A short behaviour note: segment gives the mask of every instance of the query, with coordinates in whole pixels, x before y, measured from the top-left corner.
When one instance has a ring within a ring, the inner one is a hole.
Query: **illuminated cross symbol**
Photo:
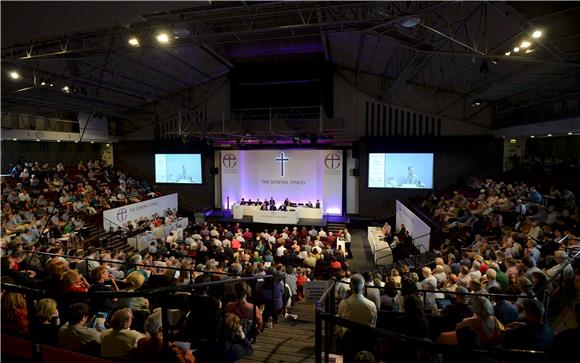
[[[289,161],[289,157],[288,159],[282,151],[280,154],[280,157],[276,158],[275,160],[280,162],[281,166],[281,176],[284,176],[284,163],[288,161]]]
[[[224,156],[223,161],[224,161],[224,165],[228,167],[228,168],[232,168],[235,167],[236,163],[236,158],[235,156],[231,154],[228,154]]]
[[[334,154],[327,155],[326,159],[325,157],[325,162],[326,166],[330,169],[335,169],[339,167],[340,165],[340,157],[336,154],[332,153]]]

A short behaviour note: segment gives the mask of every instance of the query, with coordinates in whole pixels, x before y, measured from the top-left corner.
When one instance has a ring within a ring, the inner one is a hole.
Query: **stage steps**
[[[347,227],[347,224],[343,222],[328,222],[327,227],[327,232],[331,232],[336,233],[343,229]]]

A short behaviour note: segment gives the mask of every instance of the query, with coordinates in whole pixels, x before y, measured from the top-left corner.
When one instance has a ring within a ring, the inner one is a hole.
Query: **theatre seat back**
[[[28,340],[3,334],[1,336],[1,351],[3,360],[9,361],[28,362],[32,362],[32,343]],[[41,344],[42,363],[49,363],[77,362],[90,363],[112,363],[113,361],[103,359],[96,357],[81,354],[68,350]]]

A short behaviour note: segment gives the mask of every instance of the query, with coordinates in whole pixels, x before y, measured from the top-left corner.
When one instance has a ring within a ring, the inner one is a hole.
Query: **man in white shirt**
[[[563,251],[558,250],[554,253],[555,261],[559,264],[546,271],[546,273],[550,279],[553,279],[552,283],[554,289],[558,289],[562,286],[563,287],[567,286],[574,281],[574,270],[568,262],[568,255]]]
[[[286,247],[285,249],[284,244],[281,244],[278,248],[277,246],[276,252],[276,256],[278,257],[282,257],[284,255],[284,251],[286,251]]]
[[[377,310],[375,304],[370,300],[363,296],[364,282],[364,278],[359,274],[354,274],[350,280],[350,284],[352,293],[351,296],[341,301],[339,307],[337,316],[344,319],[348,320],[374,328],[376,326],[377,316]],[[342,338],[348,330],[339,326],[338,331]]]
[[[425,285],[429,282],[431,282],[433,286],[437,286],[437,280],[432,274],[432,270],[428,267],[423,267],[422,272],[424,279],[421,283],[421,288],[422,290],[426,290]]]
[[[124,308],[116,311],[111,318],[111,325],[112,329],[108,329],[101,334],[101,357],[108,359],[125,361],[127,360],[132,349],[137,347],[137,342],[145,336],[137,331],[130,329],[133,317],[132,313],[130,308]]]
[[[318,231],[318,236],[321,238],[327,238],[327,234],[321,226],[319,233]]]

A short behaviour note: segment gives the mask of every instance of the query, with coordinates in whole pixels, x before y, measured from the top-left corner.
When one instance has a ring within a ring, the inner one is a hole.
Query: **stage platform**
[[[229,211],[215,210],[211,210],[204,213],[207,221],[216,222],[224,224],[238,223],[242,224],[269,225],[274,225],[272,224],[260,223],[254,222],[252,216],[245,216],[240,219],[234,219],[233,214]],[[345,225],[349,223],[349,218],[345,216],[323,215],[323,219],[305,219],[303,218],[299,219],[297,225],[302,226],[328,227],[330,225]]]

